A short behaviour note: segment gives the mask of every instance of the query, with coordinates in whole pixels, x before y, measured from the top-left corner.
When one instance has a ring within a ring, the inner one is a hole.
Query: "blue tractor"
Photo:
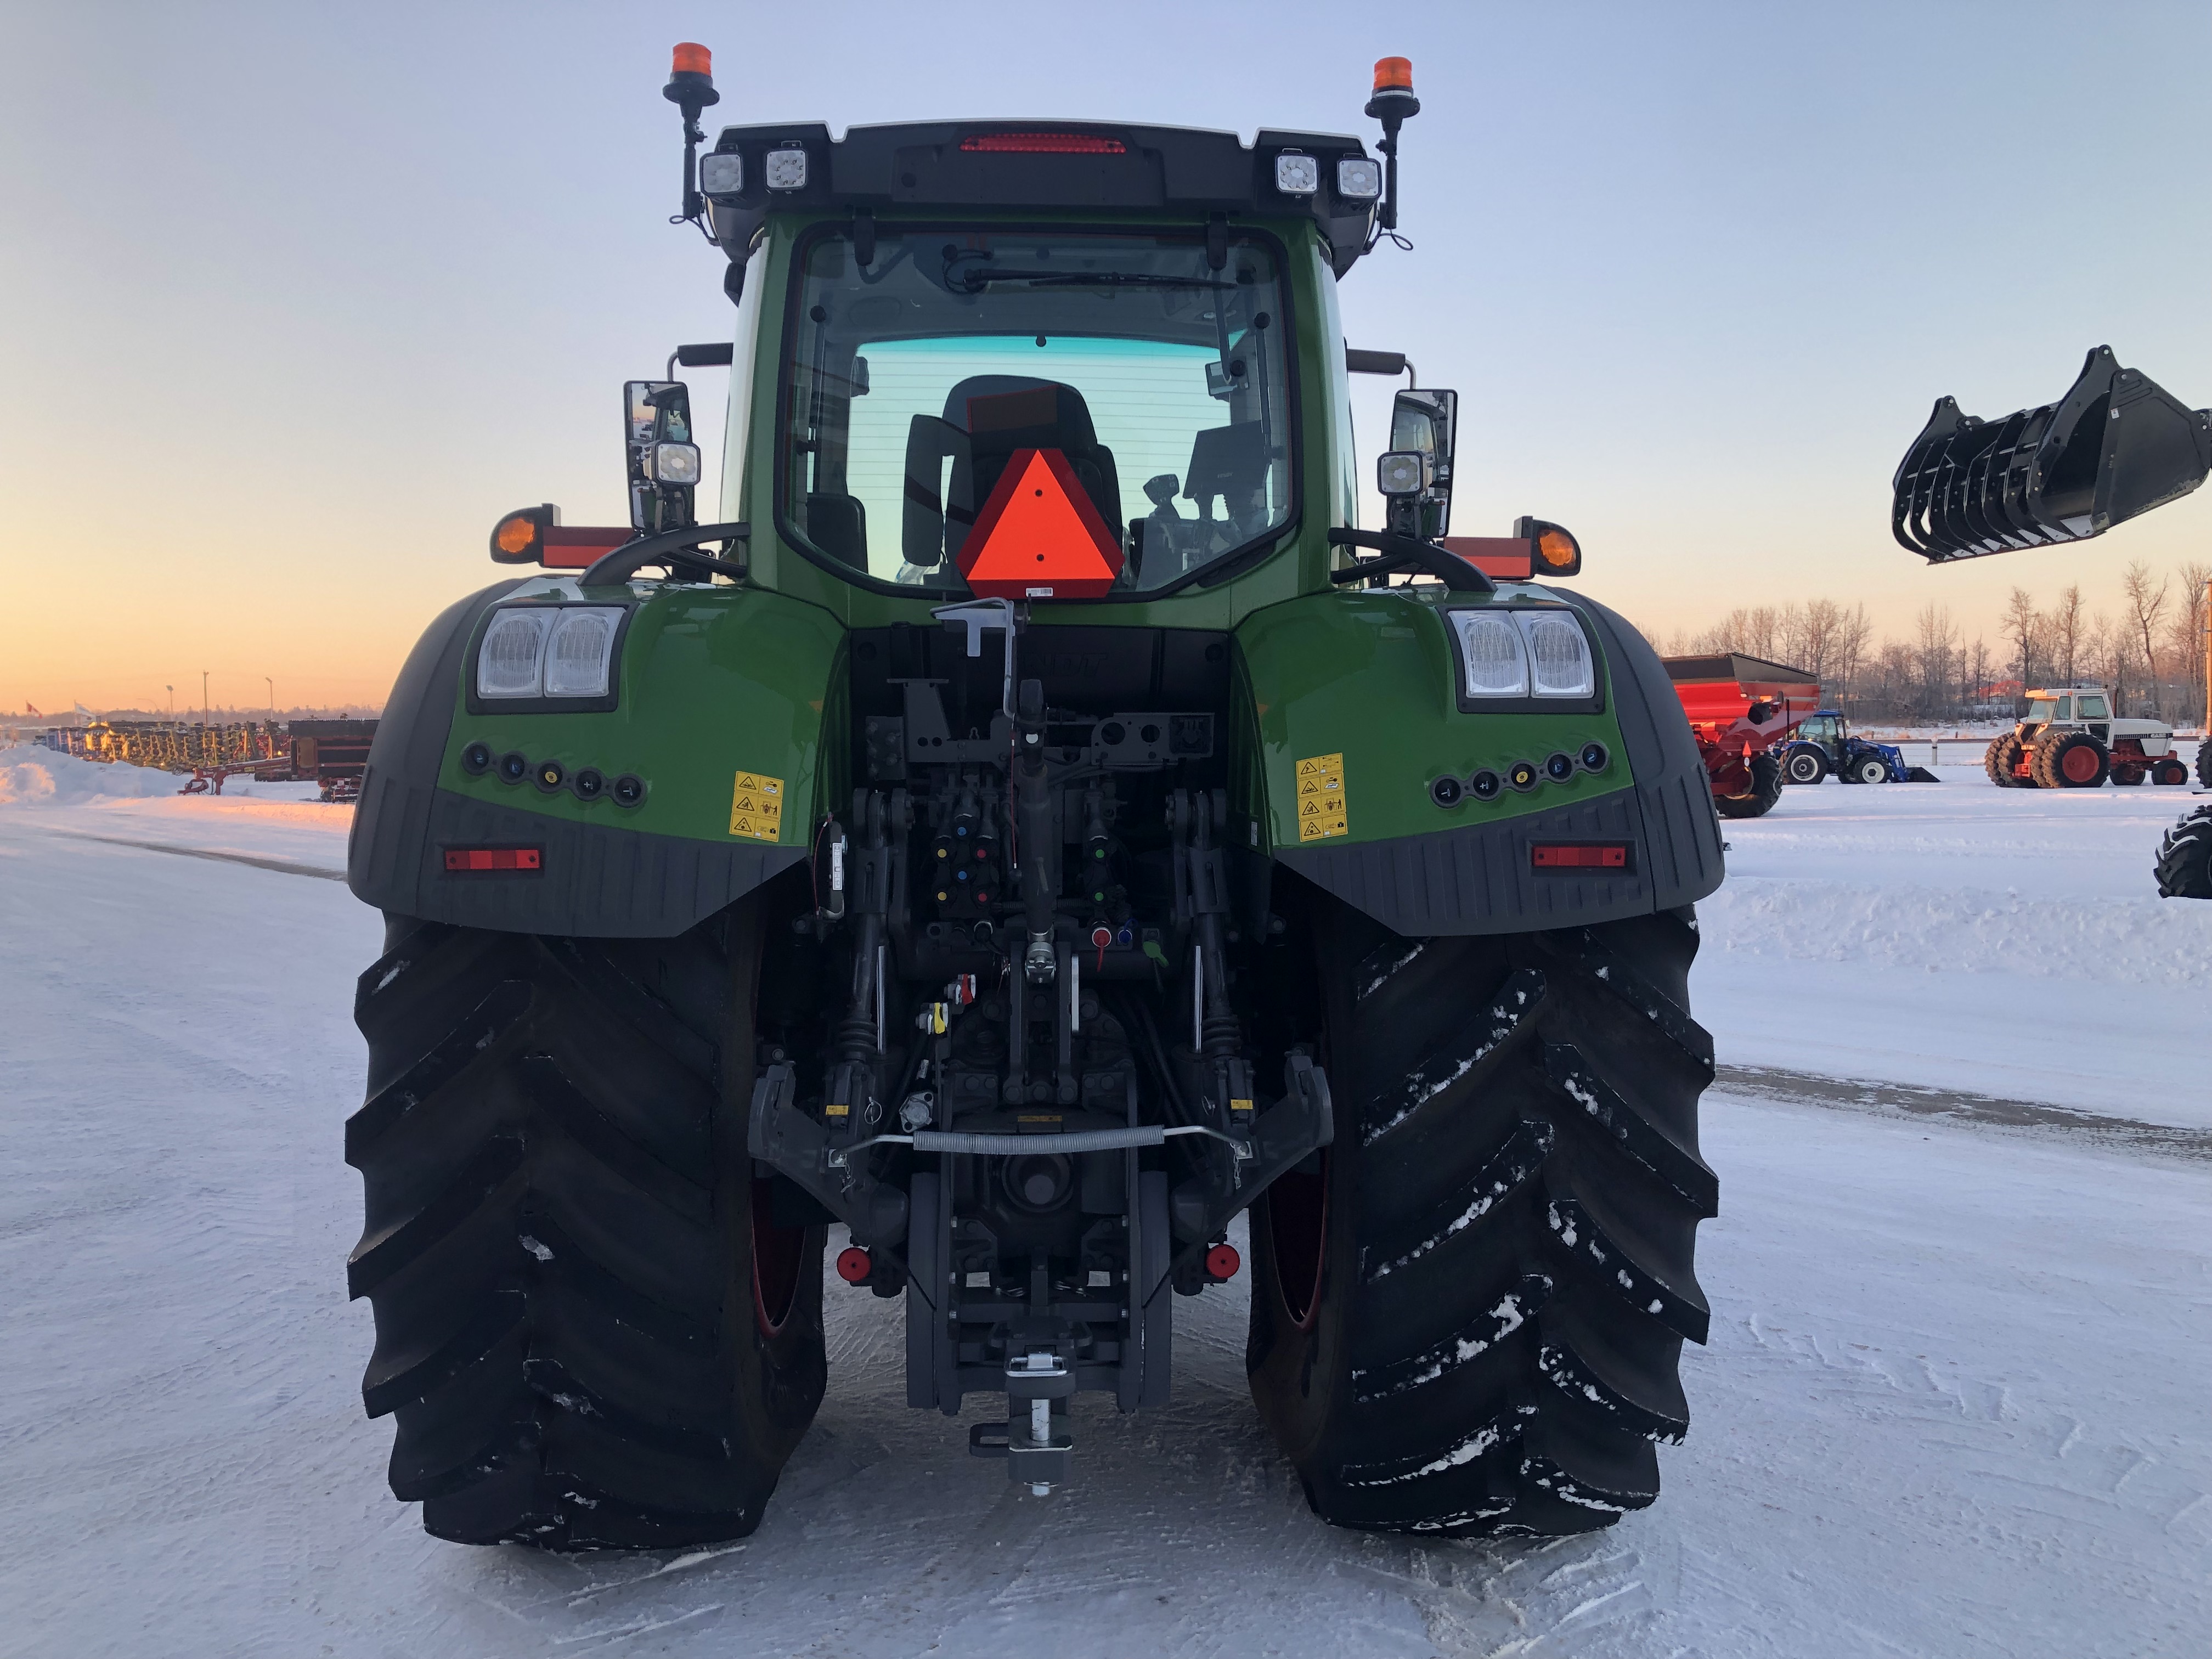
[[[1845,718],[1837,710],[1820,710],[1804,719],[1782,755],[1784,776],[1790,784],[1817,784],[1832,773],[1845,783],[1873,783],[1939,781],[1924,768],[1907,766],[1898,746],[1875,743],[1850,735]]]

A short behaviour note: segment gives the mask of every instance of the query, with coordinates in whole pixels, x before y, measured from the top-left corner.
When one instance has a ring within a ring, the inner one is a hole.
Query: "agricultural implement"
[[[1963,415],[1954,398],[1941,398],[1893,475],[1893,530],[1900,544],[1936,563],[2021,548],[2091,538],[2137,515],[2192,493],[2212,474],[2212,408],[2191,410],[2137,371],[2120,368],[2109,346],[2092,349],[2073,387],[2057,402],[1990,422]],[[2125,769],[2128,781],[2186,782],[2186,771],[2171,753],[2171,730],[2160,722],[2119,722],[2103,687],[2071,687],[2031,693],[2035,714],[1993,742],[1984,761],[1992,781],[2001,786],[2093,787]],[[2154,868],[2160,896],[2212,898],[2212,806],[2186,814],[2162,839]],[[2196,759],[2199,783],[2212,788],[2212,738],[2207,738]],[[2206,634],[2208,686],[2212,686],[2212,620]]]
[[[1157,1410],[1173,1386],[1175,1304],[1249,1272],[1251,1394],[1316,1512],[1340,1524],[1449,1535],[1598,1528],[1656,1496],[1656,1444],[1686,1432],[1679,1351],[1708,1334],[1692,1245],[1717,1194],[1696,1138],[1712,1044],[1686,1011],[1694,903],[1723,877],[1704,766],[1664,671],[1632,626],[1575,590],[1575,538],[1533,517],[1498,538],[1449,538],[1458,405],[1450,390],[1407,386],[1376,465],[1384,524],[1358,526],[1348,374],[1413,373],[1398,352],[1346,351],[1335,289],[1396,222],[1400,130],[1419,107],[1405,59],[1383,59],[1368,107],[1382,139],[1073,122],[732,125],[707,146],[708,53],[682,46],[665,94],[684,117],[683,213],[722,252],[734,339],[684,348],[622,398],[629,526],[567,527],[550,503],[501,520],[492,557],[536,568],[452,605],[408,659],[374,740],[349,853],[352,890],[386,915],[386,948],[357,988],[370,1076],[345,1139],[368,1199],[349,1285],[376,1314],[364,1403],[396,1423],[390,1483],[439,1537],[563,1548],[677,1546],[750,1532],[823,1394],[827,1231],[844,1230],[830,1290],[902,1304],[906,1401],[953,1419],[978,1395],[1006,1407],[964,1437],[1028,1495],[1073,1480],[1080,1409]],[[731,370],[718,510],[677,367]],[[1228,1229],[1249,1212],[1249,1264]]]
[[[1716,810],[1724,817],[1746,818],[1765,815],[1779,798],[1785,777],[1779,748],[1819,707],[1821,691],[1815,678],[1803,671],[1737,653],[1662,659],[1663,666],[1693,733]]]

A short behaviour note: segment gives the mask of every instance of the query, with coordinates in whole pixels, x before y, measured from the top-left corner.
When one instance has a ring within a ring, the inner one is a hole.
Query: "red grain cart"
[[[1727,817],[1753,817],[1765,814],[1779,797],[1784,780],[1779,757],[1772,751],[1821,706],[1817,678],[1802,670],[1734,653],[1662,659],[1697,738],[1717,811]]]

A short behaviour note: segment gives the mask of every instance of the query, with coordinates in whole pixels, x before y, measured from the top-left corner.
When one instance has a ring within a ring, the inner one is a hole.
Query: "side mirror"
[[[626,446],[632,527],[642,535],[683,528],[695,523],[694,493],[702,472],[701,453],[693,440],[687,386],[678,381],[633,381],[625,384]]]
[[[1378,467],[1378,484],[1388,502],[1387,526],[1392,531],[1435,540],[1448,532],[1456,418],[1456,392],[1439,389],[1408,389],[1395,394],[1389,448],[1382,459],[1384,463],[1400,462],[1396,476],[1402,484],[1407,474],[1401,458],[1415,454],[1422,459],[1425,478],[1419,490],[1394,489],[1382,480],[1382,469]]]

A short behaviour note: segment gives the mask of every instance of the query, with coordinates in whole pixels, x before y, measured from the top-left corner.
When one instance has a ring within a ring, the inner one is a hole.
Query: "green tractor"
[[[734,343],[690,347],[623,395],[630,524],[585,530],[535,507],[500,520],[491,556],[532,566],[445,611],[404,664],[374,741],[349,854],[351,890],[387,917],[386,950],[358,981],[368,1095],[345,1130],[368,1209],[349,1284],[375,1311],[365,1405],[397,1424],[389,1481],[439,1538],[563,1548],[678,1547],[750,1533],[825,1391],[824,1291],[903,1300],[907,1402],[955,1418],[975,1395],[1006,1401],[967,1442],[1038,1496],[1070,1480],[1079,1394],[1142,1411],[1170,1397],[1176,1304],[1249,1273],[1252,1395],[1318,1514],[1341,1526],[1454,1534],[1584,1532],[1654,1500],[1657,1443],[1685,1433],[1680,1347],[1708,1334],[1692,1240],[1717,1200],[1696,1123],[1713,1048],[1686,1010],[1696,902],[1722,880],[1721,843],[1698,750],[1656,657],[1613,611],[1547,581],[1580,569],[1574,538],[1535,519],[1501,538],[1448,538],[1457,399],[1342,338],[1336,286],[1395,224],[1398,131],[1418,107],[1404,59],[1383,60],[1369,107],[1383,140],[1058,122],[727,127],[706,155],[707,52],[684,46],[665,94],[684,115],[684,213],[726,257]],[[1386,526],[1358,529],[1349,374],[1407,374],[1378,470]],[[678,364],[731,368],[719,507],[697,510],[705,471]],[[1249,1211],[1249,1267],[1229,1235]]]

